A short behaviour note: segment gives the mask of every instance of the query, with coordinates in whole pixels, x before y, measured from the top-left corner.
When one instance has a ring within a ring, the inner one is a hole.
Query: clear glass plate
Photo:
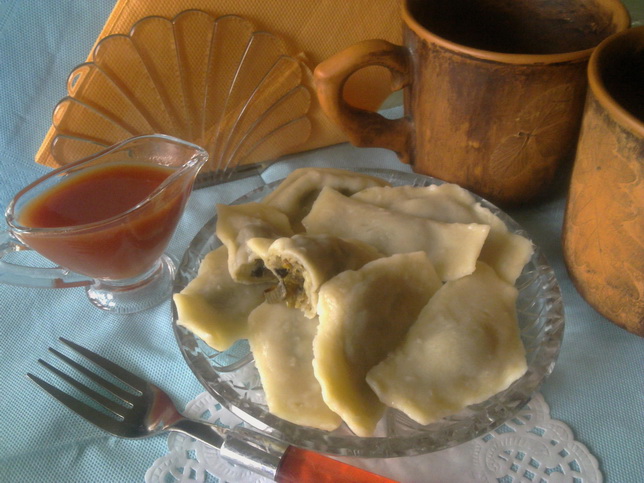
[[[528,369],[525,375],[513,383],[509,388],[478,404],[469,406],[461,412],[426,426],[420,426],[398,410],[388,409],[379,424],[375,436],[365,438],[356,436],[344,425],[332,432],[305,427],[288,422],[269,413],[259,377],[247,341],[240,341],[227,351],[219,352],[211,348],[191,332],[177,325],[177,313],[173,304],[173,326],[178,344],[189,366],[206,390],[224,406],[252,426],[291,444],[334,455],[369,457],[396,457],[428,453],[460,444],[484,434],[510,418],[524,405],[552,371],[560,349],[564,327],[563,304],[559,287],[553,271],[539,248],[535,247],[534,255],[517,281],[519,292],[517,307],[521,335],[527,354]],[[174,292],[179,292],[193,279],[204,256],[221,244],[214,234],[217,217],[213,217],[195,237],[180,263],[174,287]],[[424,186],[443,182],[430,177],[390,170],[362,169],[358,171],[385,178],[393,185]],[[502,219],[511,231],[529,238],[523,229],[507,215],[488,202],[475,195],[476,199]],[[234,202],[243,203],[260,200],[280,182],[276,182],[257,188]]]

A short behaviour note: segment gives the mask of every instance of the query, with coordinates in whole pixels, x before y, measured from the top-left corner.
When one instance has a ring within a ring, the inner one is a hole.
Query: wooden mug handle
[[[405,48],[383,40],[366,40],[353,45],[329,58],[318,65],[314,72],[314,82],[320,104],[326,115],[342,129],[352,144],[361,147],[377,147],[389,149],[395,152],[403,163],[408,163],[412,140],[412,121],[407,117],[396,119],[388,119],[377,113],[353,107],[346,102],[343,96],[343,88],[348,78],[357,71],[366,67],[376,65],[386,67],[392,74],[392,91],[401,89],[409,85],[411,80],[410,69],[411,62],[409,51]]]

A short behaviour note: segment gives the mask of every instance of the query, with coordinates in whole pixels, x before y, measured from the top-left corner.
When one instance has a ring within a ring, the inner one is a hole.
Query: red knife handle
[[[395,482],[393,480],[374,474],[360,468],[349,465],[318,453],[289,445],[282,457],[276,473],[275,481],[282,483],[326,483],[382,483]]]

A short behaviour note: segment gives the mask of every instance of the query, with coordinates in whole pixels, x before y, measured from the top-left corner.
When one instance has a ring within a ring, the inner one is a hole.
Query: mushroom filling
[[[266,277],[268,271],[262,259],[256,259],[252,268],[250,274],[252,278],[262,279]]]
[[[309,300],[304,288],[305,282],[303,267],[298,264],[293,264],[287,260],[282,260],[279,267],[272,270],[278,279],[278,284],[276,288],[267,292],[267,301],[271,302],[284,301],[288,307],[295,308],[308,308]]]

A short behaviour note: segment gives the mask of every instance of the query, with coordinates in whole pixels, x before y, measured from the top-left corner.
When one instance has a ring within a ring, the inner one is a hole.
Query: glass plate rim
[[[242,398],[220,380],[212,380],[213,374],[223,377],[248,365],[252,360],[252,354],[223,370],[214,368],[203,354],[196,354],[193,348],[186,345],[186,339],[196,343],[199,339],[186,329],[178,325],[176,307],[172,304],[172,327],[180,350],[189,367],[202,385],[220,404],[251,426],[296,446],[339,456],[376,457],[393,457],[419,455],[448,448],[474,439],[501,425],[516,414],[530,399],[553,370],[561,347],[565,322],[561,292],[553,270],[540,248],[533,243],[534,254],[527,267],[532,265],[537,276],[548,295],[548,311],[544,339],[538,350],[543,355],[536,363],[530,365],[527,373],[505,390],[481,403],[469,406],[463,411],[425,427],[413,435],[358,437],[346,430],[344,435],[296,425],[275,416],[251,402]],[[195,255],[204,255],[203,251],[213,239],[216,215],[205,223],[191,242],[178,267],[173,293],[180,291],[187,282],[182,271],[195,260]],[[377,176],[388,180],[401,179],[403,183],[418,186],[439,185],[445,182],[429,176],[384,168],[342,168],[347,170]],[[511,217],[495,205],[474,193],[468,191],[476,201],[502,219],[511,232],[530,238],[526,230]],[[282,178],[252,189],[229,204],[257,201],[259,194],[266,194],[281,182]],[[388,409],[381,423],[387,426],[407,417],[396,410]],[[481,417],[471,422],[473,414]],[[190,270],[195,271],[197,267],[191,266]]]

